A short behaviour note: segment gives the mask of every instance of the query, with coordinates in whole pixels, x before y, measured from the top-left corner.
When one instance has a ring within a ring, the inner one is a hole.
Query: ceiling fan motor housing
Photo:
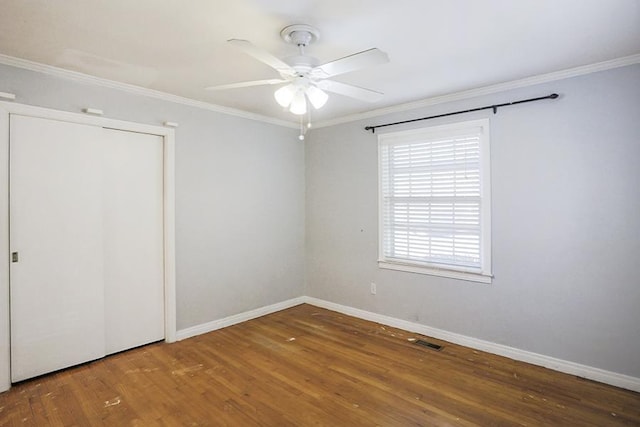
[[[284,61],[292,67],[296,72],[297,76],[307,76],[311,71],[315,67],[320,63],[316,58],[310,56],[302,55],[296,55],[284,59]]]

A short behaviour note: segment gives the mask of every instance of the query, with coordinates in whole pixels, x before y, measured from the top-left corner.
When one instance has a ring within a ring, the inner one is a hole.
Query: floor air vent
[[[438,351],[442,349],[442,346],[422,340],[416,340],[414,343],[418,345],[432,349]]]

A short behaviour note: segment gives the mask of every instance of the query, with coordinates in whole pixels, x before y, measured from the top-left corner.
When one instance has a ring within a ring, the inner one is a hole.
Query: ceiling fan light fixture
[[[326,103],[328,99],[328,94],[314,85],[310,85],[306,90],[306,94],[309,100],[315,109],[319,109],[323,107]]]
[[[207,90],[235,89],[266,85],[278,85],[278,89],[273,92],[276,102],[284,109],[295,115],[303,116],[311,109],[321,109],[328,101],[330,92],[365,101],[375,102],[383,95],[382,93],[333,80],[332,77],[359,70],[363,68],[389,62],[388,55],[376,48],[365,50],[319,65],[319,60],[305,53],[305,48],[319,39],[321,33],[315,28],[305,24],[296,24],[285,27],[280,34],[285,42],[297,46],[299,55],[291,56],[283,60],[243,39],[230,39],[228,42],[279,73],[280,78],[241,82],[208,87]]]
[[[307,111],[306,100],[304,90],[300,89],[295,92],[291,103],[289,111],[296,115],[304,115]]]
[[[278,104],[284,108],[289,107],[293,100],[296,92],[296,88],[291,84],[282,87],[275,91],[274,96]]]

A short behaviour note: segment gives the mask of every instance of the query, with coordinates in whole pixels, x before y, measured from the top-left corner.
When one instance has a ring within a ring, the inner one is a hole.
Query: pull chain
[[[303,115],[300,115],[300,131],[299,140],[302,141],[305,139],[305,130],[303,124]]]

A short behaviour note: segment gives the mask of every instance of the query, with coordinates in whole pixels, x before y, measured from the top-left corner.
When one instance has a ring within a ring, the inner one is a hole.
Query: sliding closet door
[[[104,356],[104,278],[102,194],[96,190],[102,187],[101,159],[104,136],[102,128],[44,119],[12,115],[10,120],[10,243],[13,254],[10,275],[12,381],[17,381]]]
[[[11,115],[10,122],[10,243],[15,256],[10,272],[11,336],[11,373],[14,382],[81,363],[164,338],[164,298],[163,137],[40,118]]]
[[[164,330],[163,181],[163,137],[132,132],[104,129],[109,144],[104,147],[103,162],[104,213],[105,299],[106,354],[164,339]]]

